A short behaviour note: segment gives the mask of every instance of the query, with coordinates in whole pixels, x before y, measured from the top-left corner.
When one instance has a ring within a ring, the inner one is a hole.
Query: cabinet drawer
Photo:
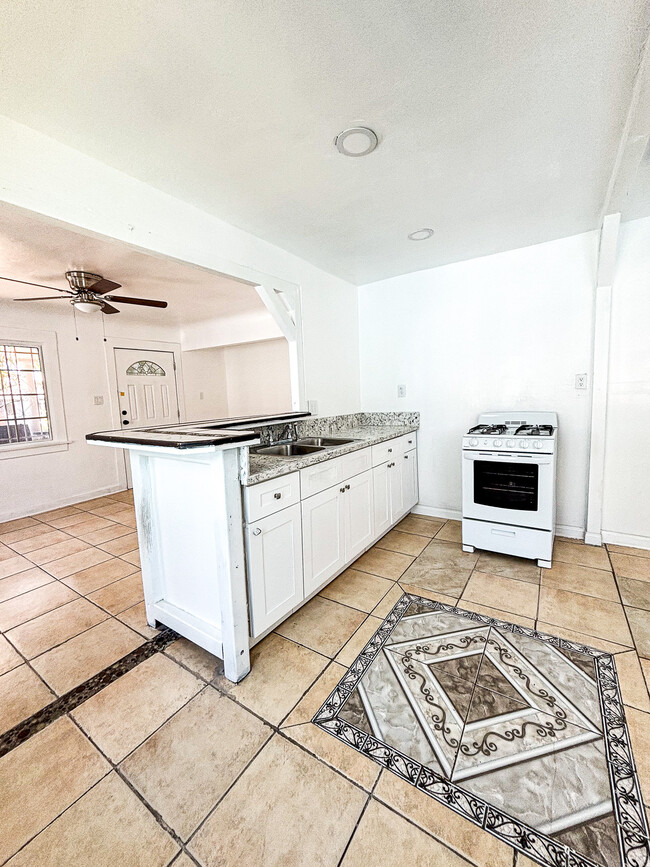
[[[415,431],[399,438],[399,444],[403,451],[409,451],[417,447],[417,435]]]
[[[395,458],[400,451],[401,445],[400,438],[399,437],[380,443],[371,447],[372,451],[372,465],[373,467]]]
[[[341,474],[341,458],[334,458],[300,470],[300,481],[303,500],[332,486],[340,482],[343,477]]]
[[[248,523],[259,520],[280,510],[288,507],[300,501],[300,472],[295,472],[247,487],[244,496],[245,518]]]
[[[364,448],[342,456],[339,459],[341,467],[341,480],[345,480],[361,473],[371,468],[372,464],[371,448]]]

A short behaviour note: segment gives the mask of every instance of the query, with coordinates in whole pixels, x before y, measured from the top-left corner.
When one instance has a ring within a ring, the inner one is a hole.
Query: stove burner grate
[[[468,434],[491,435],[506,435],[507,429],[505,425],[489,425],[481,424],[469,429]]]
[[[529,425],[523,424],[515,432],[515,436],[534,436],[549,437],[553,435],[553,425]]]

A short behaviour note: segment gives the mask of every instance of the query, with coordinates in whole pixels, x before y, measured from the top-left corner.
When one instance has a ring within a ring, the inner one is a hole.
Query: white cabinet
[[[394,447],[390,460],[373,468],[374,508],[374,539],[382,535],[418,502],[417,459],[417,450],[411,447],[405,452],[404,445],[410,446],[410,443],[400,443],[400,447]]]
[[[301,518],[300,504],[296,504],[246,526],[245,536],[248,564],[249,603],[252,637],[258,636],[293,610],[304,599]]]
[[[418,485],[417,452],[416,448],[412,448],[404,453],[402,461],[402,472],[403,494],[404,500],[403,504],[405,513],[409,511],[417,504],[419,498]]]
[[[347,563],[361,555],[374,541],[375,535],[373,516],[373,487],[372,472],[368,470],[348,480],[343,487],[345,492],[342,496],[343,506],[342,518],[344,527],[345,561]]]
[[[345,547],[342,516],[343,508],[341,486],[327,489],[302,501],[303,548],[304,568],[304,592],[307,597],[321,586],[345,565]]]
[[[391,470],[387,462],[373,468],[372,472],[373,480],[373,501],[374,523],[374,536],[377,538],[385,534],[390,528],[393,522],[391,512]]]

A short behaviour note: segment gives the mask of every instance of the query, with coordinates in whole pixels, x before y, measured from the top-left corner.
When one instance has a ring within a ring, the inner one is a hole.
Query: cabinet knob
[[[350,490],[350,485],[348,484],[345,485],[345,490]]]
[[[409,459],[409,455],[407,454],[405,454],[404,457],[404,459]]]
[[[281,492],[280,494],[279,492],[274,494],[274,499],[278,500],[281,499]]]
[[[412,444],[413,442],[413,440],[408,440],[408,444]]]
[[[253,530],[253,535],[256,535],[254,536],[260,535],[261,531],[262,530],[258,527]]]
[[[389,452],[387,453],[392,453],[393,449],[391,448],[390,447],[387,451]]]
[[[340,490],[341,493],[344,493],[345,491],[345,487],[341,487]]]

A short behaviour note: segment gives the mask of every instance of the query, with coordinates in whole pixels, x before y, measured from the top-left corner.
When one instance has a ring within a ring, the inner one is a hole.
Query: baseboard
[[[603,540],[601,533],[586,532],[584,538],[585,544],[596,546],[602,546]]]
[[[411,511],[415,514],[419,514],[424,516],[440,518],[446,520],[461,520],[462,514],[459,510],[453,510],[426,506],[418,504]]]
[[[602,530],[602,538],[605,543],[614,544],[643,549],[650,549],[650,537]]]
[[[40,503],[32,505],[28,509],[12,510],[5,512],[0,512],[0,523],[29,516],[37,516],[38,514],[73,505],[80,502],[116,493],[125,490],[124,485],[118,484],[81,493],[71,496],[50,500],[45,503]]]
[[[587,541],[584,528],[570,525],[560,525],[556,525],[556,535],[565,537],[578,539]],[[587,544],[600,544],[596,543],[590,542]]]

